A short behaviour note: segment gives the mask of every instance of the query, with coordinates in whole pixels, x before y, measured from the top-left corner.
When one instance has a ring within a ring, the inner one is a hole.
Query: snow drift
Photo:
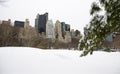
[[[0,50],[0,74],[120,74],[120,53],[118,52],[106,53],[108,52],[94,52],[94,54],[93,55],[89,55],[85,57],[79,57],[81,53],[80,51],[68,50],[45,50],[33,48],[21,47],[1,47]]]

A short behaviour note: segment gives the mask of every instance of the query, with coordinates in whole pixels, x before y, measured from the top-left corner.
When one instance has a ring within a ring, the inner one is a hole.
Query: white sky
[[[83,27],[87,24],[89,23],[90,17],[89,13],[91,5],[92,2],[96,0],[6,0],[9,1],[5,3],[0,6],[0,20],[6,20],[10,18],[14,23],[14,20],[18,20],[23,21],[27,18],[29,18],[30,22],[30,23],[33,27],[35,24],[35,20],[37,13],[41,14],[45,14],[43,13],[48,12],[49,14],[49,19],[52,19],[55,24],[56,20],[58,20],[62,22],[67,22],[65,23],[70,24],[72,29],[77,29],[81,31],[82,33],[83,31]]]

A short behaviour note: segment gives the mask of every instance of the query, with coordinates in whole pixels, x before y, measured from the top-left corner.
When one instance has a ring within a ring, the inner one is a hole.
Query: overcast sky
[[[50,13],[49,14],[49,19],[52,19],[54,24],[55,23],[57,19],[58,20],[62,22],[67,22],[65,23],[70,24],[72,29],[77,29],[81,31],[82,33],[83,31],[83,27],[87,24],[89,23],[90,17],[89,10],[90,12],[91,3],[96,0],[7,0],[7,2],[1,5],[0,6],[0,20],[6,20],[10,18],[12,21],[13,23],[15,19],[16,20],[24,21],[27,17],[30,21],[30,23],[33,27],[35,24],[35,20],[36,16],[39,12],[39,14],[44,14],[46,12]]]

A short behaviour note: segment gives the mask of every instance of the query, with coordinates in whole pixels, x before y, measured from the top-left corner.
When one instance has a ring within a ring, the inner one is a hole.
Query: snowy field
[[[93,55],[89,55],[85,57],[79,57],[81,53],[80,51],[75,50],[45,50],[33,48],[21,47],[1,47],[0,50],[0,74],[120,74],[120,52],[113,52],[109,53],[100,51],[93,52],[95,53]]]

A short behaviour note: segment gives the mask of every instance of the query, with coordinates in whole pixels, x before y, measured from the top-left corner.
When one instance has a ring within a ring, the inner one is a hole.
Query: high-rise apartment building
[[[70,31],[70,25],[69,24],[65,24],[65,22],[61,22],[61,25],[62,31]]]
[[[48,20],[46,26],[46,38],[56,39],[55,38],[55,33],[53,24],[52,20]]]
[[[59,41],[63,41],[62,30],[61,23],[58,19],[55,24],[55,38],[59,40]]]
[[[61,22],[61,25],[62,31],[65,31],[66,24],[64,23],[66,22]]]
[[[62,32],[62,36],[65,40],[65,30],[66,32],[65,28],[66,26],[65,22],[61,22],[61,26]]]
[[[15,21],[14,24],[15,27],[20,27],[24,28],[24,26],[25,22],[23,21]]]
[[[48,20],[48,13],[47,13],[40,15],[38,14],[35,20],[35,27],[38,33],[44,33],[42,32],[46,33],[46,24]]]
[[[70,31],[70,25],[68,24],[66,24],[65,30],[68,31]]]
[[[25,19],[25,23],[24,28],[28,28],[30,25],[29,19]]]

